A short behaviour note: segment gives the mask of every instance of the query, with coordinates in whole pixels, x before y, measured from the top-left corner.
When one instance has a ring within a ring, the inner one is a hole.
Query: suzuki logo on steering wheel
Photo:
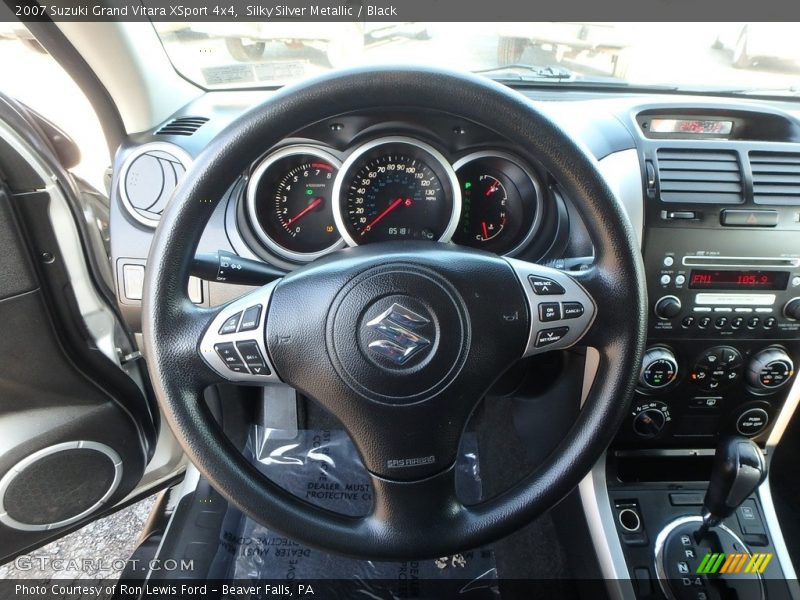
[[[366,323],[367,327],[379,333],[383,339],[373,341],[367,345],[369,350],[389,359],[398,365],[402,365],[421,350],[430,346],[431,341],[415,332],[431,322],[430,320],[401,305],[394,303],[391,307],[373,319]]]

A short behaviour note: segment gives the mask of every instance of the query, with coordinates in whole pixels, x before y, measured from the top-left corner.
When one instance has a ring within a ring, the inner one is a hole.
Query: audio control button
[[[715,328],[720,329],[724,328],[726,326],[728,322],[728,318],[723,316],[716,319],[715,324]]]
[[[228,318],[222,325],[219,330],[219,334],[224,335],[235,333],[242,313],[240,311]]]
[[[705,313],[710,312],[712,311],[711,307],[707,307],[700,306],[692,308],[694,309],[692,310],[697,313]]]
[[[667,274],[663,274],[660,279],[660,283],[663,285],[668,285],[671,281],[671,276]]]
[[[675,277],[675,284],[679,286],[683,285],[686,281],[686,277],[683,275],[679,275]]]
[[[663,265],[666,267],[671,267],[674,263],[674,258],[671,256],[666,256],[663,260]]]
[[[682,321],[682,327],[687,329],[693,326],[696,321],[695,317],[690,315],[685,317],[684,317]]]
[[[747,320],[747,325],[748,329],[754,329],[759,326],[760,321],[759,317],[755,316],[751,317]]]
[[[701,329],[705,329],[709,326],[711,322],[711,318],[706,316],[699,319],[698,324],[698,325]]]
[[[735,317],[731,322],[731,328],[735,330],[739,329],[743,326],[744,322],[744,318],[742,317]]]
[[[765,319],[763,324],[763,328],[768,330],[774,328],[778,320],[774,317],[769,317]]]

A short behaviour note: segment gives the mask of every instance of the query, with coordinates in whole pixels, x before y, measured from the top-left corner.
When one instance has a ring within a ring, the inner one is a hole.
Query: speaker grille
[[[15,528],[30,530],[42,530],[66,525],[79,519],[96,508],[111,495],[119,483],[121,468],[119,457],[112,449],[104,445],[91,442],[69,442],[44,449],[18,463],[0,482],[0,521]]]

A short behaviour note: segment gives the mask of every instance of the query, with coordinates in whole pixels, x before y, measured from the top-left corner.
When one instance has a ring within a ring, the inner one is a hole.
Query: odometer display
[[[256,234],[275,254],[296,262],[307,262],[334,248],[343,244],[333,216],[332,197],[334,183],[340,163],[332,156],[316,148],[295,146],[283,149],[265,158],[255,170],[248,184],[247,198],[250,215]]]
[[[381,241],[404,240],[448,241],[454,230],[460,208],[460,197],[452,168],[435,149],[419,142],[411,142],[401,138],[385,138],[362,146],[344,163],[336,188],[339,205],[336,215],[338,224],[346,241],[352,246]]]

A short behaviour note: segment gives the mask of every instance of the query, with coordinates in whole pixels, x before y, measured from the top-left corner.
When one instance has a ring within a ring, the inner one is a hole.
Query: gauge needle
[[[498,181],[494,181],[485,194],[487,197],[496,192],[498,187],[499,183]]]
[[[411,199],[409,198],[404,200],[403,198],[396,198],[387,208],[376,217],[373,221],[363,228],[360,234],[362,236],[367,232],[386,216],[402,204],[405,203],[406,207],[411,205]]]
[[[323,202],[323,198],[319,197],[311,202],[306,208],[293,217],[287,220],[287,226],[295,222],[314,209],[318,206]]]
[[[486,223],[487,222],[482,222],[482,226],[483,234],[485,240],[488,240],[489,236],[488,229]]]

